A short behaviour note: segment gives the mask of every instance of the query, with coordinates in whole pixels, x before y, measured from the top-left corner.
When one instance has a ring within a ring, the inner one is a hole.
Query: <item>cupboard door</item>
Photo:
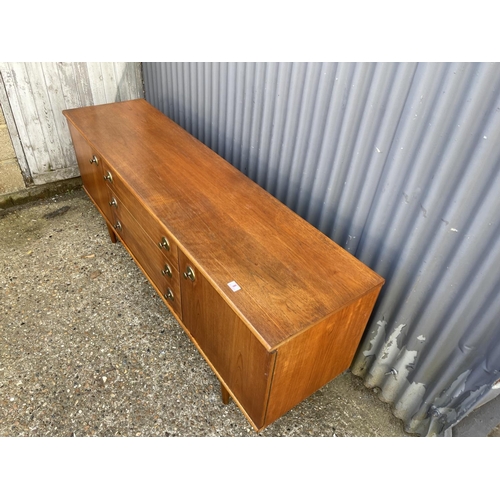
[[[179,251],[179,260],[181,276],[181,298],[183,322],[199,348],[209,361],[218,375],[227,386],[243,410],[259,430],[264,423],[271,377],[275,359],[275,352],[269,353],[250,330],[221,297],[207,280],[183,254]]]
[[[109,221],[111,221],[111,214],[110,207],[108,203],[108,195],[106,183],[104,176],[103,160],[99,156],[90,146],[83,136],[69,123],[69,127],[84,187],[90,197]]]

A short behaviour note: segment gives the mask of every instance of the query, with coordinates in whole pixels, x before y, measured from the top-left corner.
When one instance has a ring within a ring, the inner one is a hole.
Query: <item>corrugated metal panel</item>
[[[0,85],[4,84],[6,92],[0,92],[0,97],[6,96],[9,102],[1,104],[12,116],[9,128],[12,137],[18,138],[23,151],[16,150],[26,183],[44,184],[52,181],[79,176],[76,159],[66,121],[62,113],[64,109],[144,97],[141,67],[140,63],[119,62],[103,63],[91,63],[37,62],[35,63],[0,63]]]
[[[387,279],[351,370],[364,378],[366,386],[380,388],[380,398],[393,404],[394,413],[404,421],[408,431],[426,435],[439,435],[473,409],[499,393],[500,369],[500,274],[496,267],[500,259],[500,63],[144,63],[146,99],[354,255]]]

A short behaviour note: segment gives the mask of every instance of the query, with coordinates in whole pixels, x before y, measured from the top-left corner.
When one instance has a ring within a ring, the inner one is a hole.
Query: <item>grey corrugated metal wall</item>
[[[472,410],[500,393],[500,239],[500,63],[143,63],[146,99],[386,279],[384,287],[351,370],[364,378],[366,386],[380,388],[379,398],[392,403],[394,414],[403,420],[408,431],[424,435],[440,435]]]

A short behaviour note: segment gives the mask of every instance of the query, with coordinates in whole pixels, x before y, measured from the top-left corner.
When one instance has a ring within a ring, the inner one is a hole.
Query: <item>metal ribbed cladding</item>
[[[440,435],[476,407],[500,393],[500,273],[498,269],[500,254],[500,63],[143,63],[147,100],[386,279],[385,283],[352,368],[368,387],[380,387],[379,398],[392,404],[395,415],[405,422],[406,430],[423,435]]]

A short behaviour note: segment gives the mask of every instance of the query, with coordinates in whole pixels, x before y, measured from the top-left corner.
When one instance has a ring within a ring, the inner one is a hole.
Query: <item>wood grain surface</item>
[[[180,260],[181,272],[191,266],[195,274],[194,282],[185,278],[181,286],[182,300],[182,320],[200,349],[209,360],[220,377],[230,389],[235,398],[245,410],[257,429],[263,428],[274,362],[275,353],[269,353],[255,336],[207,281],[198,271],[192,262],[181,253]],[[227,400],[228,394],[223,390],[221,396]]]
[[[276,363],[266,420],[267,426],[349,367],[380,290],[376,289],[312,327],[301,335],[296,336],[281,346],[278,350]]]
[[[108,194],[104,178],[105,166],[102,157],[94,150],[91,147],[79,132],[69,123],[70,131],[75,149],[81,177],[85,188],[90,197],[109,221],[111,221],[111,210],[108,201]],[[95,155],[97,159],[97,163],[89,163]]]
[[[158,248],[135,218],[122,202],[118,196],[110,190],[110,199],[114,198],[118,204],[112,207],[113,219],[114,224],[120,221],[120,228],[116,229],[116,233],[120,236],[126,245],[146,272],[149,277],[161,292],[164,298],[169,287],[174,295],[168,298],[169,305],[174,309],[178,316],[182,319],[181,308],[180,280],[177,262],[174,268],[171,264],[172,277],[163,275],[162,271],[167,263],[172,261],[166,259],[165,252]]]
[[[161,242],[163,237],[166,237],[169,243],[168,249],[163,248],[162,251],[172,267],[178,268],[178,252],[177,245],[170,233],[154,214],[143,205],[137,201],[137,197],[127,186],[116,169],[107,165],[107,169],[112,173],[112,181],[108,181],[108,187],[113,190],[122,202],[120,206],[124,205],[133,211],[133,216],[144,231],[145,231],[156,246]]]
[[[105,218],[112,237],[117,236],[156,289],[221,382],[223,402],[235,401],[256,430],[264,428],[349,367],[384,280],[142,99],[117,104],[96,106],[66,111],[85,189]],[[169,242],[169,249],[157,245],[164,236]],[[161,273],[168,264],[170,277]],[[94,155],[98,158],[98,164],[88,162]]]
[[[167,227],[176,243],[180,242],[187,257],[268,350],[272,350],[370,291],[380,289],[383,279],[273,197],[248,178],[145,101],[141,99],[114,104],[75,109],[64,112],[69,121],[84,134],[107,162],[118,170],[119,177],[136,196],[137,202]],[[234,281],[241,287],[234,293],[227,284]]]

